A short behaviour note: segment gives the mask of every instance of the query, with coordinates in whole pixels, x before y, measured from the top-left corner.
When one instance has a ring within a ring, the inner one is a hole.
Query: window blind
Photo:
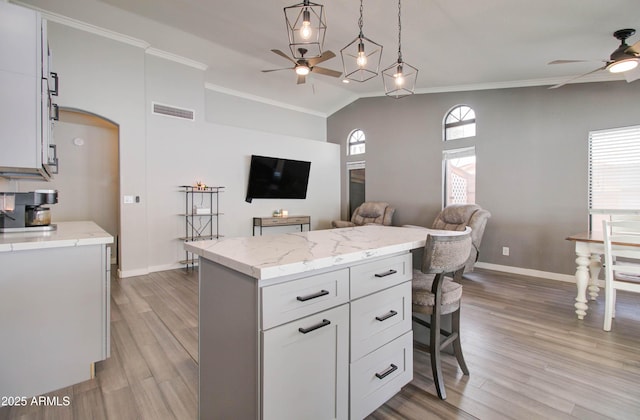
[[[640,125],[622,128],[594,131],[589,133],[589,210],[617,210],[640,209]]]

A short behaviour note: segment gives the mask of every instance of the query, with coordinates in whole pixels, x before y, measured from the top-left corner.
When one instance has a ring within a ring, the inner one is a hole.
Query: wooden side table
[[[253,236],[257,235],[256,234],[256,227],[260,227],[260,235],[262,235],[262,228],[267,227],[282,226],[299,225],[302,232],[304,224],[308,226],[308,230],[311,230],[310,216],[298,215],[299,216],[275,217],[253,217]]]

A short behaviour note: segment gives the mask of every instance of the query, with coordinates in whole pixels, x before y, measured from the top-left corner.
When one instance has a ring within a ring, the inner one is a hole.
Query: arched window
[[[349,151],[349,155],[361,154],[365,153],[365,136],[364,132],[360,129],[354,129],[350,134],[348,140]]]
[[[476,135],[476,125],[475,112],[471,107],[464,105],[458,105],[450,110],[445,117],[444,122],[444,141],[462,138],[473,137]]]
[[[475,145],[457,145],[455,141],[451,143],[445,143],[443,154],[443,207],[453,204],[474,204],[476,199],[476,158]],[[443,122],[444,142],[476,136],[476,122],[474,110],[467,105],[456,105],[446,115]]]

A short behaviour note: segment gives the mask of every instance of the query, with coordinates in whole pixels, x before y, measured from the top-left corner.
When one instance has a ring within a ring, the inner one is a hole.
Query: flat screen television
[[[305,199],[307,191],[311,162],[279,158],[263,156],[252,155],[251,160],[246,199],[249,203],[254,199]]]

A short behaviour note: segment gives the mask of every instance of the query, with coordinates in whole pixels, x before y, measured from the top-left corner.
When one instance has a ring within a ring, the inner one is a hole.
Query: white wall
[[[184,235],[184,219],[176,215],[184,212],[184,194],[179,193],[178,185],[194,185],[197,180],[211,186],[225,186],[225,191],[220,198],[221,211],[225,214],[220,217],[220,233],[226,236],[247,236],[252,234],[251,222],[253,216],[268,216],[277,208],[286,208],[293,214],[308,214],[312,216],[313,229],[328,228],[330,221],[339,215],[339,145],[232,126],[211,123],[204,120],[205,93],[202,71],[151,56],[147,56],[146,63],[147,105],[153,101],[195,110],[196,122],[184,121],[157,115],[147,115],[147,195],[149,240],[154,246],[149,248],[149,266],[151,270],[172,268],[175,261],[184,258],[182,244],[176,238]],[[254,200],[251,204],[244,202],[251,153],[312,161],[312,165],[307,200]],[[226,106],[226,112],[253,120],[252,114],[247,112],[246,107],[231,101],[227,104],[215,104],[219,107]],[[227,94],[216,98],[222,102]]]
[[[325,123],[319,124],[321,135],[294,136],[289,132],[277,134],[278,122],[271,120],[269,130],[264,131],[243,101],[225,103],[226,111],[246,118],[248,128],[238,127],[241,118],[234,119],[231,126],[222,121],[206,122],[204,75],[201,70],[150,55],[141,48],[60,24],[49,22],[50,44],[54,54],[54,65],[61,78],[60,106],[81,109],[106,117],[120,126],[120,185],[121,245],[120,274],[125,277],[178,266],[177,261],[183,258],[181,242],[175,238],[183,235],[184,223],[178,215],[184,208],[183,196],[178,192],[178,186],[202,181],[210,185],[222,185],[227,188],[221,199],[221,233],[227,236],[250,235],[252,216],[268,216],[277,208],[287,208],[291,214],[311,214],[314,229],[329,227],[329,221],[339,217],[340,184],[339,177],[339,145],[324,142]],[[244,201],[250,154],[259,154],[312,161],[312,166],[307,200],[255,200],[251,205]],[[196,110],[196,122],[191,122],[150,114],[152,101]],[[123,204],[122,195],[140,196],[140,203]],[[278,110],[272,116],[281,115],[280,125],[289,127],[287,119],[292,115]],[[74,200],[87,199],[78,195]]]

